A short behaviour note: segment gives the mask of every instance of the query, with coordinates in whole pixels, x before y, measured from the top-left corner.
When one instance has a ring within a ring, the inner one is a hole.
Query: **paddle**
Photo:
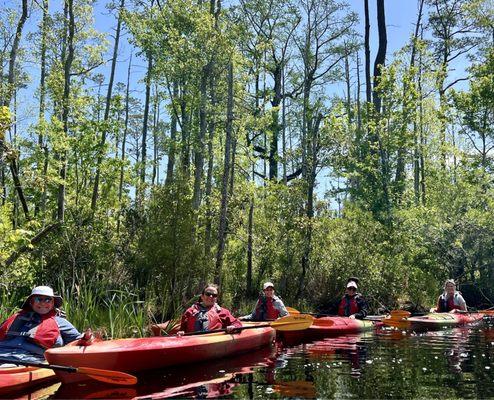
[[[391,314],[382,320],[382,321],[385,325],[394,327],[400,329],[406,329],[410,324],[408,320],[407,322],[407,318],[411,316],[411,313],[407,311],[403,310],[393,310],[389,313]]]
[[[304,312],[303,314],[309,315],[313,316],[317,318],[324,317],[333,316],[335,315],[316,313],[308,312]],[[302,314],[300,311],[294,308],[290,307],[285,307],[289,314]]]
[[[18,365],[29,366],[73,373],[79,373],[84,374],[96,380],[108,383],[123,385],[135,385],[138,379],[134,376],[123,372],[85,367],[76,367],[46,364],[42,363],[22,361],[14,359],[0,358],[0,363],[9,363]]]
[[[324,317],[336,317],[338,316],[329,314],[311,313],[304,313],[304,314],[309,315],[314,315],[317,320],[316,325],[321,326],[329,326],[327,327],[334,325],[334,321],[326,319],[321,319]],[[291,314],[299,315],[303,315],[301,312],[294,308],[290,307],[286,307],[287,311]],[[367,317],[363,319],[375,320],[380,320],[379,321],[384,317],[380,316],[373,316],[374,317],[376,317],[376,319],[367,318]],[[379,319],[377,319],[377,317],[379,317]]]
[[[314,318],[309,315],[300,314],[298,315],[288,316],[280,318],[277,320],[264,324],[249,326],[243,326],[235,329],[238,331],[249,329],[256,329],[260,328],[269,327],[281,331],[291,331],[304,330],[311,326]],[[215,330],[205,331],[199,331],[186,333],[182,336],[188,336],[206,334],[221,332],[226,332],[226,329],[219,329]]]

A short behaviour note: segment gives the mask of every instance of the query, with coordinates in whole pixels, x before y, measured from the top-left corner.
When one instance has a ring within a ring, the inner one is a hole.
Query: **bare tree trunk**
[[[48,152],[47,148],[44,148],[44,139],[43,134],[45,118],[45,110],[46,106],[45,102],[46,90],[46,62],[48,23],[49,0],[43,0],[42,6],[43,10],[43,13],[41,29],[41,57],[40,64],[41,62],[40,71],[40,95],[39,118],[40,130],[38,136],[38,147],[43,153],[44,158],[42,171],[43,185],[39,201],[35,205],[34,215],[37,216],[40,211],[44,214],[46,201],[46,187],[48,160]]]
[[[194,162],[195,167],[192,205],[194,210],[198,210],[201,203],[201,187],[204,165],[204,143],[207,127],[207,112],[206,108],[207,100],[207,85],[210,76],[212,63],[210,62],[202,68],[200,86],[200,96],[199,119],[199,128],[195,143]]]
[[[221,196],[220,213],[218,236],[218,244],[215,269],[214,280],[216,284],[221,285],[222,267],[225,245],[227,222],[228,192],[228,183],[230,168],[231,147],[233,126],[233,109],[234,105],[233,98],[233,63],[231,60],[228,66],[228,86],[227,109],[226,135],[225,139],[224,162]]]
[[[64,61],[64,85],[62,111],[62,118],[64,135],[67,137],[69,134],[69,128],[68,124],[69,114],[70,88],[70,73],[74,55],[74,47],[73,43],[75,31],[75,21],[73,7],[73,0],[65,0],[68,10],[68,15],[69,19],[68,26],[68,34],[67,41],[68,51],[66,59]],[[66,187],[65,185],[67,168],[66,153],[64,150],[60,156],[60,163],[61,165],[59,174],[60,180],[58,191],[57,219],[62,222],[64,221],[65,211],[65,195]]]
[[[205,249],[204,253],[207,263],[211,256],[211,244],[212,220],[211,199],[213,175],[214,159],[213,142],[216,123],[214,116],[209,120],[208,131],[208,141],[207,145],[208,151],[208,162],[206,182],[205,193],[206,214],[205,235]],[[211,104],[214,111],[217,102],[216,97],[216,93],[215,80],[214,76],[211,76],[210,83]]]
[[[385,19],[384,0],[377,0],[377,15],[378,21],[379,43],[378,51],[376,55],[374,66],[374,87],[373,98],[374,108],[377,113],[381,113],[381,98],[379,94],[376,89],[378,87],[381,74],[381,68],[385,65],[385,61],[387,45],[386,23]]]
[[[114,81],[117,59],[122,20],[122,13],[124,10],[125,4],[125,0],[121,0],[115,38],[112,61],[109,80],[107,91],[105,108],[104,121],[108,121],[109,117],[111,102],[113,85]],[[94,181],[91,205],[93,212],[96,208],[98,196],[101,169],[101,165],[103,158],[103,154],[106,141],[107,131],[104,126],[101,136],[96,167],[96,172]]]
[[[151,185],[153,186],[155,185],[155,181],[157,177],[158,171],[158,133],[159,111],[159,97],[158,86],[156,83],[155,88],[155,96],[153,114],[153,157],[152,172]]]
[[[10,53],[9,60],[9,66],[8,70],[6,94],[1,105],[8,108],[15,90],[15,63],[24,25],[28,17],[28,5],[27,0],[22,0],[22,12],[17,25],[16,32]],[[17,156],[11,156],[9,166],[12,176],[15,188],[22,206],[25,217],[28,221],[30,218],[29,211],[18,173]],[[5,141],[4,132],[0,130],[0,159],[3,159],[3,154],[6,146]]]
[[[372,84],[371,80],[370,67],[370,26],[369,9],[368,0],[364,0],[365,24],[365,41],[364,45],[365,49],[365,65],[366,87],[366,100],[367,104],[371,103]],[[368,104],[367,109],[368,111]]]
[[[180,100],[181,119],[182,122],[181,127],[181,144],[182,152],[181,156],[182,170],[184,177],[188,177],[190,170],[190,160],[189,156],[190,150],[189,114],[187,108],[187,101],[186,103],[187,92],[184,83],[182,86],[181,101]]]
[[[246,290],[247,296],[250,296],[253,292],[252,278],[253,270],[253,235],[254,197],[255,196],[251,195],[249,206],[248,223],[248,231],[247,254],[247,262],[246,285]],[[252,174],[252,175],[254,179],[254,174]]]
[[[141,205],[144,197],[146,174],[147,146],[148,121],[149,121],[150,96],[151,86],[151,76],[153,65],[152,54],[148,51],[147,56],[148,62],[146,78],[146,84],[145,99],[143,121],[142,135],[141,152],[140,182],[140,185],[138,199],[138,203]]]
[[[122,196],[123,192],[124,170],[124,163],[126,156],[126,143],[128,130],[129,118],[129,104],[130,80],[132,61],[132,52],[129,59],[127,75],[127,81],[125,103],[125,114],[124,129],[121,147],[121,162],[120,172],[118,192],[118,202],[120,210],[119,212],[119,216],[117,220],[117,235],[120,231],[120,218],[122,211]]]
[[[404,144],[398,148],[397,162],[395,178],[395,183],[396,193],[400,196],[402,195],[405,189],[405,157],[406,149]],[[411,114],[415,113],[415,104],[409,104],[409,99],[410,85],[407,80],[404,85],[402,97],[403,97],[403,114],[401,130],[401,137],[404,138],[407,136],[407,131],[408,123]],[[412,45],[409,70],[412,71],[415,66],[415,60],[419,31],[421,22],[422,12],[424,1],[421,0],[419,4],[419,9]],[[414,123],[414,132],[416,131]],[[416,140],[416,135],[414,135],[414,136]]]
[[[177,122],[177,116],[175,112],[172,112],[171,116],[170,127],[170,146],[168,150],[167,170],[165,182],[165,186],[171,183],[173,179],[173,175],[175,163],[176,151],[176,144]],[[174,102],[178,97],[179,90],[178,89],[178,84],[175,80],[173,83],[173,95],[170,101]]]

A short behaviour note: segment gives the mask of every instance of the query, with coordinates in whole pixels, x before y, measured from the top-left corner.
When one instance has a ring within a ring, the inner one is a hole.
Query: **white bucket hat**
[[[274,284],[271,282],[265,282],[263,285],[263,290],[265,290],[270,287],[272,287],[274,290]]]
[[[51,287],[47,286],[38,286],[33,289],[32,290],[31,294],[27,297],[22,306],[23,309],[30,307],[30,300],[32,296],[40,295],[54,298],[54,304],[56,308],[60,307],[62,305],[62,301],[63,301],[62,297],[58,295],[55,295],[53,290]]]

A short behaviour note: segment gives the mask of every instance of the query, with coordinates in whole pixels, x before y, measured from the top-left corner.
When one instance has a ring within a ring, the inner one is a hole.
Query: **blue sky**
[[[385,0],[385,5],[388,45],[387,52],[388,62],[393,59],[393,53],[402,48],[409,40],[414,31],[418,8],[417,0]],[[20,92],[18,98],[19,102],[18,119],[19,130],[25,132],[33,117],[32,110],[37,108],[37,100],[33,92],[38,88],[39,70],[39,65],[35,62],[27,65],[28,71],[31,75],[32,82],[29,88]],[[98,31],[107,32],[110,45],[109,51],[105,58],[110,60],[113,43],[112,33],[116,23],[114,16],[109,13],[105,6],[107,1],[100,0],[95,3],[94,11],[95,27]],[[139,97],[144,97],[144,86],[141,81],[147,69],[143,60],[134,55],[132,74],[132,96]],[[121,40],[117,70],[116,82],[126,82],[127,65],[131,48],[127,40],[127,33]],[[378,46],[378,40],[376,10],[376,0],[369,0],[371,43],[371,68]],[[363,0],[348,0],[351,9],[359,14],[361,20],[357,31],[364,37],[364,7]],[[39,22],[40,12],[36,11],[26,22],[26,31],[36,31]],[[20,7],[20,0],[0,0],[0,7]],[[108,77],[110,64],[109,62],[104,66],[97,71]],[[50,0],[50,6],[52,10],[61,7],[62,1]],[[324,192],[328,183],[324,178],[318,192]],[[458,66],[455,72],[456,76],[463,73],[464,64]],[[342,91],[337,95],[343,95],[343,88],[337,85],[331,90]],[[222,7],[226,7],[226,0]]]

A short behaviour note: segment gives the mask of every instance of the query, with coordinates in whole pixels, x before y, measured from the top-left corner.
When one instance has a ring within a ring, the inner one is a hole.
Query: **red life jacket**
[[[454,309],[461,309],[461,307],[457,304],[455,302],[457,295],[456,291],[453,296],[447,297],[443,294],[439,297],[437,312],[448,312]]]
[[[49,313],[41,316],[41,322],[26,332],[17,332],[10,328],[16,328],[14,322],[18,317],[22,317],[29,313],[23,310],[9,317],[0,327],[0,341],[4,340],[10,336],[23,336],[28,338],[41,347],[47,349],[54,346],[60,334],[60,330],[55,318],[55,311],[53,310]]]
[[[263,296],[258,300],[256,307],[256,320],[274,320],[278,318],[280,314],[280,311],[274,307],[274,300],[275,299]]]
[[[347,296],[343,296],[338,309],[338,315],[340,316],[349,316],[357,313],[360,311],[356,300],[356,296],[353,296],[348,299],[349,303],[349,313],[348,315],[346,314],[347,302]]]
[[[220,320],[219,312],[221,311],[221,307],[216,304],[210,308],[206,313],[208,322],[207,330],[210,331],[210,330],[221,329],[223,328],[221,318]],[[196,325],[197,318],[200,311],[196,303],[193,307],[193,312],[191,316],[187,320],[186,332],[193,332],[197,330]]]

